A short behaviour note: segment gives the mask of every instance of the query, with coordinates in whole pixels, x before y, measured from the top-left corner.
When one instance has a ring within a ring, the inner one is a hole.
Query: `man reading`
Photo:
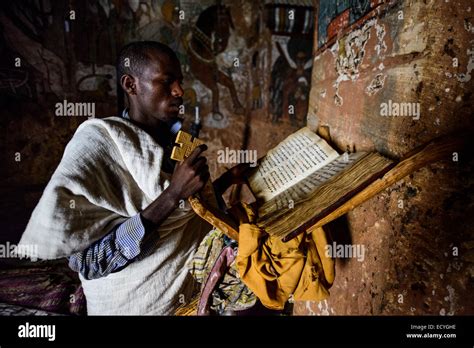
[[[170,48],[158,42],[144,41],[129,44],[122,49],[118,62],[119,80],[131,106],[122,116],[88,120],[80,126],[66,148],[62,160],[53,175],[31,217],[20,244],[38,244],[39,258],[48,259],[68,257],[70,267],[79,273],[87,302],[88,314],[146,314],[169,315],[182,303],[189,301],[194,287],[194,282],[186,266],[203,238],[212,228],[194,213],[186,200],[190,196],[202,189],[209,177],[209,170],[203,152],[207,148],[202,144],[184,161],[176,165],[169,159],[174,138],[172,128],[177,120],[183,94],[181,84],[183,77],[178,59]],[[225,174],[215,182],[216,193],[223,192],[239,173],[234,170]]]

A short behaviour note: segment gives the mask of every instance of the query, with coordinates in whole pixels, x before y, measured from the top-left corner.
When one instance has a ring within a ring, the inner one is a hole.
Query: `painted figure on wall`
[[[319,3],[319,7],[317,23],[317,32],[318,48],[321,48],[324,44],[328,43],[331,39],[335,38],[338,33],[345,28],[354,23],[378,6],[383,3],[369,0],[341,0],[337,1],[329,0],[321,0]]]
[[[262,89],[261,85],[262,81],[262,74],[260,66],[259,52],[255,52],[252,57],[252,82],[253,84],[251,96],[252,100],[251,99],[252,110],[256,110],[262,108],[263,106],[262,93]]]
[[[312,48],[312,41],[310,37],[302,36],[294,36],[289,39],[286,44],[281,40],[276,40],[276,46],[280,55],[273,66],[271,77],[271,86],[270,90],[271,98],[271,108],[272,122],[278,123],[284,115],[288,116],[292,125],[296,127],[300,126],[305,119],[308,107],[308,100],[310,88],[312,60],[311,56]]]
[[[212,112],[214,116],[218,118],[222,116],[219,109],[219,94],[218,83],[228,88],[230,93],[235,113],[240,114],[244,111],[242,105],[239,100],[235,86],[232,77],[220,70],[216,62],[216,56],[226,50],[230,35],[230,31],[233,26],[231,15],[228,7],[218,4],[210,6],[200,14],[198,19],[189,36],[187,46],[191,71],[195,77],[211,90],[212,94]]]

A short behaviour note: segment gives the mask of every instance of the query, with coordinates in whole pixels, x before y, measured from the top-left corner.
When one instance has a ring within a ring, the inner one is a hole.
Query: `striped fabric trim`
[[[80,273],[85,279],[95,279],[106,276],[111,273],[121,270],[134,260],[141,252],[142,244],[145,234],[145,228],[143,224],[139,213],[124,222],[83,251],[74,254],[69,257],[69,267],[75,271]]]
[[[116,231],[116,241],[115,239],[116,250],[120,251],[122,255],[126,257],[129,260],[131,260],[138,256],[141,250],[140,245],[143,238],[145,234],[145,229],[141,220],[140,213],[127,220],[125,223],[120,225]]]
[[[234,259],[226,270],[224,275],[217,287],[213,292],[210,302],[210,308],[215,312],[220,313],[229,310],[242,310],[247,309],[255,305],[257,299],[255,295],[242,281],[239,276]],[[190,263],[188,265],[191,273],[197,282],[201,283],[201,292],[204,284],[211,274],[212,269],[222,250],[227,245],[225,235],[217,229],[212,229],[205,237],[199,246],[197,251]],[[231,247],[236,248],[235,243],[230,242]]]

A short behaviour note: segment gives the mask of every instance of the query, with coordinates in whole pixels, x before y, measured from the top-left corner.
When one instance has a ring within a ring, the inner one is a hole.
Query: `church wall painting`
[[[129,42],[139,40],[157,40],[169,45],[177,54],[182,64],[184,79],[184,114],[186,127],[198,115],[203,127],[199,136],[210,145],[207,153],[211,173],[214,178],[229,166],[217,162],[217,150],[227,147],[232,149],[253,148],[261,156],[270,148],[303,124],[306,116],[311,60],[307,58],[312,48],[311,40],[314,24],[312,1],[288,1],[144,0],[55,1],[47,0],[0,3],[0,22],[2,41],[0,48],[0,103],[5,111],[1,121],[7,135],[1,144],[2,161],[7,164],[5,170],[5,183],[22,186],[26,182],[32,183],[13,205],[24,206],[27,213],[32,208],[60,159],[65,146],[77,128],[87,117],[56,117],[54,105],[60,101],[95,103],[95,117],[117,116],[126,103],[117,82],[115,67],[117,54],[122,46]],[[19,169],[3,157],[17,152],[30,159]],[[294,20],[290,20],[290,14],[295,14]],[[15,66],[17,58],[21,64]]]

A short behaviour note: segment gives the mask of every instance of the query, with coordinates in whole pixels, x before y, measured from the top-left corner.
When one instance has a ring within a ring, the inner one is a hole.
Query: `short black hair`
[[[120,81],[121,77],[126,74],[134,76],[140,76],[144,68],[150,61],[149,53],[152,51],[158,52],[161,54],[165,54],[171,57],[177,58],[176,54],[171,48],[164,44],[156,41],[136,41],[128,44],[123,47],[120,52],[117,63],[118,81]]]

